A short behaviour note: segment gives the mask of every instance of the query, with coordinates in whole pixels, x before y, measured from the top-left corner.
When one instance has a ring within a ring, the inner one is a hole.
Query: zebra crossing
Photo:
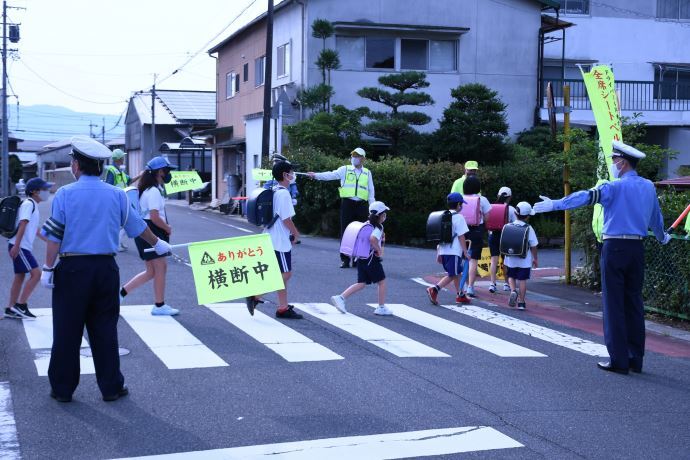
[[[326,328],[333,328],[346,336],[366,342],[398,358],[451,358],[450,352],[408,337],[393,329],[400,327],[400,319],[437,334],[498,357],[524,359],[549,357],[543,351],[543,341],[588,356],[606,357],[607,353],[605,345],[475,305],[444,305],[424,310],[403,304],[388,304],[395,314],[392,322],[387,318],[367,319],[366,315],[342,314],[328,303],[312,303],[294,303],[295,308]],[[149,305],[122,305],[121,315],[125,322],[164,366],[171,370],[203,368],[219,368],[231,365],[194,335],[175,317],[151,317]],[[294,323],[280,321],[257,310],[253,317],[248,315],[244,303],[219,303],[201,307],[222,321],[216,324],[244,333],[260,346],[264,346],[289,363],[344,360],[348,358],[294,329]],[[52,343],[52,314],[50,309],[34,309],[37,320],[22,322],[29,346],[34,354],[34,363],[39,376],[46,376]],[[498,337],[499,332],[506,329],[530,337],[529,348]],[[80,356],[81,374],[95,374],[93,361],[87,352]],[[483,332],[461,324],[462,320],[469,317],[489,325],[491,333]],[[434,313],[444,311],[458,313],[457,317],[447,319]],[[84,337],[80,346],[84,351],[90,346]]]

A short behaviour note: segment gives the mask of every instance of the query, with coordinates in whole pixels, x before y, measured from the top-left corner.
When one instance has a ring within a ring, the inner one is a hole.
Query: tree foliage
[[[332,36],[335,31],[334,27],[331,22],[325,19],[315,19],[312,24],[312,36],[315,38],[319,38],[323,40],[323,49],[325,49],[325,43],[326,39]]]
[[[350,110],[340,105],[334,105],[331,112],[319,112],[313,115],[310,119],[299,122],[285,128],[289,138],[291,149],[312,148],[325,152],[350,151],[361,144],[361,135],[362,131],[361,122],[362,113],[360,109]]]
[[[297,100],[303,107],[313,111],[323,111],[334,94],[333,88],[329,85],[322,83],[302,90],[298,92]]]

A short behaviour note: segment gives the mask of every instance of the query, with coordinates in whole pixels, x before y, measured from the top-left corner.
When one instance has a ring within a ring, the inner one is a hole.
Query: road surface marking
[[[0,382],[0,459],[7,460],[12,460],[21,458],[15,421],[13,411],[11,394],[9,382]]]
[[[179,369],[217,367],[229,366],[220,357],[207,347],[171,316],[151,316],[151,305],[128,305],[120,307],[120,314],[132,328],[135,332],[169,369]]]
[[[246,229],[238,226],[217,221],[217,220],[202,216],[199,216],[203,219],[211,221],[221,225],[236,229],[237,230],[247,233],[256,233],[251,230]]]
[[[599,357],[609,357],[608,352],[605,346],[561,332],[534,324],[529,322],[483,308],[471,305],[443,305],[441,307],[454,311],[533,337],[576,351],[589,355]]]
[[[464,427],[358,436],[311,440],[190,452],[139,457],[139,459],[160,459],[172,460],[177,459],[200,460],[254,459],[293,460],[351,459],[366,460],[391,459],[447,455],[469,452],[473,452],[524,447],[522,444],[491,427]]]
[[[464,326],[459,324],[402,304],[386,304],[393,311],[394,315],[439,333],[489,352],[501,357],[546,357],[546,355]],[[375,307],[375,304],[369,304],[370,306]]]
[[[23,320],[22,322],[27,339],[30,347],[34,352],[34,361],[38,375],[44,377],[48,375],[48,369],[50,360],[53,337],[52,314],[52,309],[48,308],[36,308],[31,311],[38,317],[34,320]],[[95,370],[92,357],[82,356],[80,353],[80,374],[94,374]],[[83,336],[81,343],[81,349],[88,349],[89,345]]]
[[[308,314],[364,340],[399,357],[451,357],[449,355],[383,327],[377,324],[354,315],[341,313],[329,304],[321,303],[296,303],[295,307]]]
[[[247,312],[246,305],[241,303],[218,303],[205,305],[209,309],[254,339],[263,344],[289,362],[339,360],[344,358],[271,317],[256,310],[253,317]]]

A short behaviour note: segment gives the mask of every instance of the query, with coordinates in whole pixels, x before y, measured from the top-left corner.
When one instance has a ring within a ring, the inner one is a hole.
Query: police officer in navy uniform
[[[87,329],[99,388],[105,401],[113,401],[128,394],[120,368],[118,349],[117,323],[119,318],[119,270],[114,257],[118,250],[119,231],[123,226],[129,237],[140,236],[152,245],[158,254],[170,253],[170,245],[153,234],[128,200],[123,190],[100,181],[104,161],[112,154],[105,146],[88,137],[79,136],[72,138],[71,169],[76,181],[60,188],[55,195],[52,205],[52,214],[42,227],[42,234],[48,238],[46,260],[41,278],[42,286],[52,288],[53,342],[48,374],[51,386],[51,397],[61,402],[69,402],[79,382],[80,374],[79,354],[84,325]]]
[[[598,368],[626,375],[631,370],[638,373],[642,371],[645,343],[644,309],[642,296],[645,262],[643,240],[650,228],[661,244],[667,244],[671,238],[664,230],[663,219],[653,183],[639,176],[635,170],[640,159],[645,157],[644,153],[619,141],[613,141],[611,176],[618,179],[586,191],[579,191],[557,201],[541,196],[543,201],[535,204],[536,213],[572,209],[587,205],[601,204],[604,208],[603,245],[601,256],[602,293],[604,306],[603,317],[605,342],[611,359],[606,362],[598,362]]]

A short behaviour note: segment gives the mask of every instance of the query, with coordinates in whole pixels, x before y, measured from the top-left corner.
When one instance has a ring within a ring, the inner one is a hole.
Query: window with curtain
[[[264,84],[265,78],[265,55],[256,59],[255,60],[255,86],[258,87]]]
[[[661,19],[682,20],[690,20],[690,0],[657,0],[657,18]]]
[[[235,72],[231,72],[226,74],[226,99],[233,98],[236,92],[236,74]]]
[[[395,38],[371,37],[366,37],[366,68],[395,69]]]
[[[280,78],[288,76],[289,72],[290,64],[290,43],[285,43],[287,44],[282,45],[277,48],[276,58],[277,62],[277,77]]]
[[[365,41],[364,37],[340,36],[336,36],[336,47],[339,56],[342,69],[353,70],[360,70],[364,69],[365,48]]]
[[[429,70],[434,71],[453,71],[457,70],[457,40],[431,40],[429,45],[430,53]]]

